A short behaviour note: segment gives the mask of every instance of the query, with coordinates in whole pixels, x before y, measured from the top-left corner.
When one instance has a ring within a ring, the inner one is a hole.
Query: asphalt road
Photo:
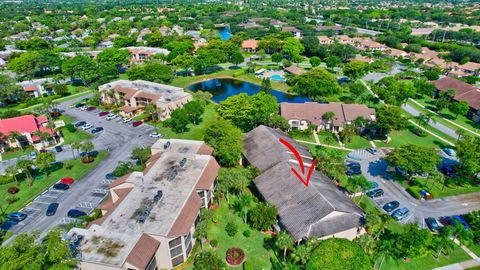
[[[70,108],[68,107],[76,101],[72,100],[61,104],[59,108],[64,109],[66,114],[79,120],[85,120],[95,126],[102,126],[105,130],[92,139],[96,150],[107,149],[109,154],[96,168],[91,171],[82,179],[75,179],[76,181],[69,190],[65,191],[49,190],[35,199],[29,206],[25,207],[23,211],[29,215],[27,219],[12,227],[12,231],[17,235],[24,232],[30,232],[35,230],[42,234],[58,225],[64,224],[74,221],[67,217],[67,211],[74,208],[88,212],[94,209],[104,198],[111,182],[105,179],[105,175],[110,172],[122,161],[129,161],[131,152],[136,147],[150,145],[157,140],[149,137],[154,128],[146,124],[133,128],[131,124],[123,124],[120,119],[115,119],[111,121],[106,121],[104,117],[98,117],[98,111],[88,112]],[[54,216],[46,217],[45,212],[47,207],[50,202],[55,202],[59,203],[59,208]],[[13,238],[12,236],[7,243]]]
[[[429,217],[437,218],[443,216],[455,215],[468,213],[475,210],[480,210],[480,194],[479,192],[430,200],[419,200],[415,199],[397,182],[393,181],[393,177],[386,171],[387,167],[387,163],[383,158],[385,154],[382,150],[377,155],[371,155],[365,151],[363,160],[359,161],[354,161],[361,163],[362,173],[369,181],[373,181],[378,183],[380,188],[384,189],[384,196],[372,199],[381,210],[384,204],[394,200],[400,201],[400,207],[407,207],[410,211],[410,216],[406,218],[403,222],[417,222],[420,226],[425,227],[424,218]]]

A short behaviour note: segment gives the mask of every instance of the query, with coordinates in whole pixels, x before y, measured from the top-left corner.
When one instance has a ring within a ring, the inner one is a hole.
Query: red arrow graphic
[[[305,172],[304,163],[303,165],[303,160],[297,150],[289,143],[283,139],[279,138],[280,143],[281,143],[287,147],[294,155],[299,163],[302,174],[306,173]],[[308,187],[310,181],[311,175],[314,169],[316,162],[316,160],[314,159],[308,172],[307,175],[306,179],[302,179],[304,178],[293,168],[291,168],[292,173],[307,187]]]

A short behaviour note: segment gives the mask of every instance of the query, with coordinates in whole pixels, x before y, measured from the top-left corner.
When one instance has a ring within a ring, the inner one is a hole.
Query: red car
[[[103,111],[99,113],[100,118],[101,117],[105,116],[109,114],[109,112],[105,111]]]
[[[135,127],[137,127],[141,125],[142,124],[144,123],[141,121],[136,121],[134,122],[133,122],[132,126]]]
[[[96,107],[92,106],[89,107],[85,110],[88,111],[92,111],[96,109]]]
[[[70,178],[66,177],[68,178],[62,178],[59,182],[63,184],[69,185],[73,184],[74,180],[75,179]]]

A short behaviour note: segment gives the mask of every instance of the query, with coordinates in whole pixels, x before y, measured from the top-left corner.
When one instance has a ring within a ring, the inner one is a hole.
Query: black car
[[[427,218],[425,218],[425,222],[430,230],[433,232],[438,232],[440,227],[435,218],[429,217]]]
[[[53,189],[62,190],[67,190],[69,189],[69,185],[61,183],[56,183],[58,184],[54,184],[52,187]]]
[[[85,103],[77,103],[75,106],[75,108],[79,108],[85,106]]]
[[[361,170],[359,169],[349,169],[346,173],[347,176],[358,175],[362,174],[361,173]]]
[[[74,125],[76,128],[86,125],[86,121],[78,121],[80,122],[76,122]]]
[[[84,212],[80,210],[74,209],[72,209],[68,211],[67,216],[73,218],[77,218],[88,215]]]
[[[56,212],[59,205],[58,203],[51,203],[50,205],[49,203],[46,213],[47,216],[53,216]]]
[[[376,155],[378,152],[378,150],[374,148],[367,148],[366,151],[373,155]]]
[[[371,191],[370,191],[366,193],[367,196],[371,198],[383,196],[384,194],[384,193],[383,189],[376,189]]]
[[[93,134],[98,133],[104,130],[103,127],[96,127],[92,129],[91,132]]]
[[[58,152],[62,152],[63,150],[64,149],[60,146],[55,146],[55,151]]]
[[[360,164],[356,162],[351,162],[353,163],[348,163],[346,166],[350,169],[358,169],[358,171],[361,167],[361,165]]]
[[[118,178],[112,174],[114,173],[109,173],[105,175],[105,178],[108,180],[115,180]]]
[[[397,201],[392,201],[388,203],[383,206],[383,208],[386,212],[390,212],[399,207],[400,203]]]
[[[447,166],[443,166],[441,170],[442,173],[451,178],[456,178],[457,176],[455,170],[454,171],[451,167]]]

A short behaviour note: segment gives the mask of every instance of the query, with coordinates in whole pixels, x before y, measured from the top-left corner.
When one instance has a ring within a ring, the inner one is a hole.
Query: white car
[[[163,135],[159,133],[155,132],[154,132],[150,134],[149,133],[149,137],[154,138],[163,138]]]
[[[93,125],[89,123],[85,124],[87,125],[82,126],[82,128],[83,130],[87,130],[93,127]]]
[[[85,111],[87,110],[88,106],[84,105],[86,106],[80,107],[80,110]]]
[[[118,117],[117,115],[113,114],[109,114],[106,118],[106,120],[112,120]]]
[[[132,119],[130,118],[125,118],[127,117],[123,118],[123,122],[122,120],[123,123],[128,123],[132,121]]]

